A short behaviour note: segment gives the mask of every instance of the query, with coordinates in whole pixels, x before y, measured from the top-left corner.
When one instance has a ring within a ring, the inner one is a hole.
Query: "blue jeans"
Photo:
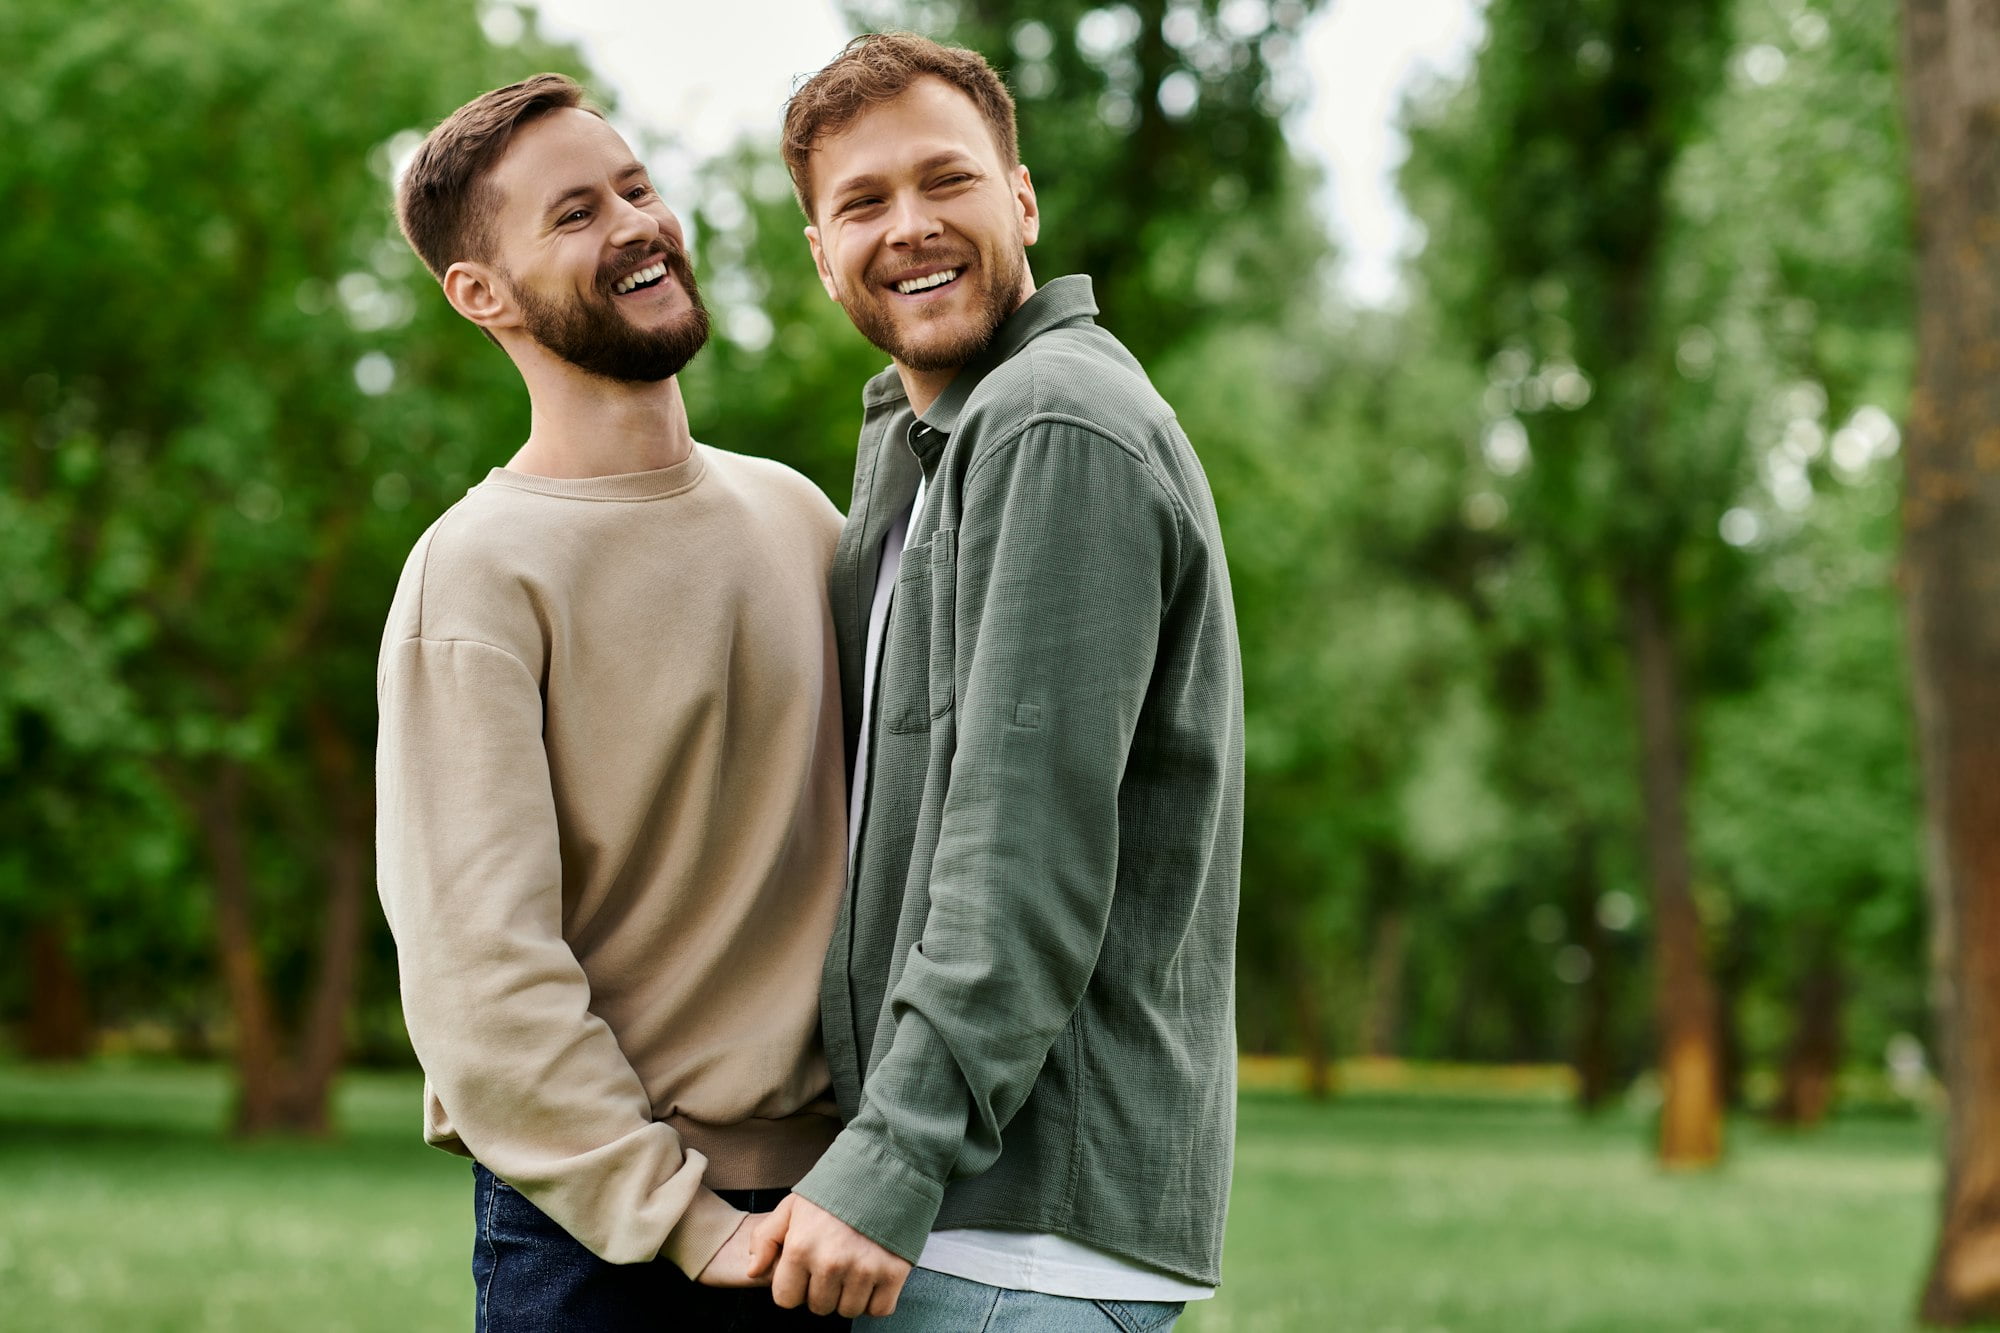
[[[765,1333],[840,1333],[850,1327],[844,1318],[813,1316],[807,1309],[785,1310],[775,1306],[767,1288],[725,1289],[701,1286],[664,1258],[641,1264],[610,1264],[594,1255],[521,1194],[475,1162],[473,1169],[476,1236],[473,1258],[477,1333]],[[747,1211],[769,1211],[790,1191],[784,1189],[717,1192],[731,1205]]]
[[[854,1322],[855,1333],[1167,1333],[1184,1309],[1184,1303],[1080,1299],[998,1288],[921,1268],[913,1269],[900,1295],[895,1313],[885,1318],[863,1317]]]

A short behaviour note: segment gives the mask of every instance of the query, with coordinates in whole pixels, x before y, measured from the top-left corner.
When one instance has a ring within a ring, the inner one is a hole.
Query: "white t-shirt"
[[[1063,1236],[981,1229],[952,1229],[932,1233],[918,1261],[923,1268],[991,1286],[1082,1299],[1173,1302],[1206,1299],[1215,1289],[1141,1265]],[[863,706],[850,806],[849,840],[850,872],[866,792],[874,692],[889,608],[914,515],[922,512],[928,480],[921,481],[911,507],[891,525],[885,537],[870,616],[864,660]]]

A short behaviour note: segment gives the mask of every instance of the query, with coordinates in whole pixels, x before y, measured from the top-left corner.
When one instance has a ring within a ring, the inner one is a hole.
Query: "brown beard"
[[[982,294],[976,317],[964,333],[945,342],[919,342],[904,336],[877,281],[871,278],[864,282],[864,296],[841,303],[857,331],[901,365],[923,373],[957,369],[985,349],[996,332],[1017,307],[1026,265],[1025,254],[1016,248],[1010,251],[999,272]],[[917,254],[901,257],[896,266],[905,269],[944,260],[948,257]],[[986,270],[974,268],[961,276],[960,281]]]
[[[543,297],[508,278],[521,305],[525,331],[541,346],[585,372],[614,381],[636,383],[661,381],[676,375],[706,343],[710,331],[709,318],[684,252],[677,248],[627,250],[601,268],[597,292],[567,300]],[[679,282],[692,307],[685,316],[662,329],[639,329],[616,311],[610,288],[617,280],[655,256],[667,264],[669,279]]]

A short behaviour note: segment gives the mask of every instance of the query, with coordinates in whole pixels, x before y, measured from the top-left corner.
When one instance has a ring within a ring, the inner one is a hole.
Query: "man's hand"
[[[714,1287],[744,1288],[768,1285],[768,1278],[752,1271],[752,1243],[760,1222],[771,1214],[747,1213],[730,1237],[697,1276],[698,1283]]]
[[[756,1227],[749,1273],[754,1278],[770,1273],[773,1300],[781,1307],[795,1308],[804,1302],[816,1315],[836,1313],[851,1319],[865,1314],[882,1317],[892,1314],[912,1265],[806,1199],[790,1194]]]

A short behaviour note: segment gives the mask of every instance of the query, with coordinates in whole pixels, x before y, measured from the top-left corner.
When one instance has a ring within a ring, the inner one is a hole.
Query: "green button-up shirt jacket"
[[[824,973],[825,1042],[846,1129],[797,1191],[913,1263],[932,1229],[971,1227],[1058,1234],[1201,1283],[1217,1284],[1232,1153],[1234,1096],[1233,961],[1241,832],[1242,704],[1238,645],[1222,541],[1206,478],[1172,411],[1122,344],[1098,325],[1088,278],[1052,281],[1021,307],[919,420],[891,368],[868,383],[852,508],[831,577],[851,763],[858,741],[865,639],[885,531],[928,477],[924,510],[913,518],[882,646],[859,842]]]

